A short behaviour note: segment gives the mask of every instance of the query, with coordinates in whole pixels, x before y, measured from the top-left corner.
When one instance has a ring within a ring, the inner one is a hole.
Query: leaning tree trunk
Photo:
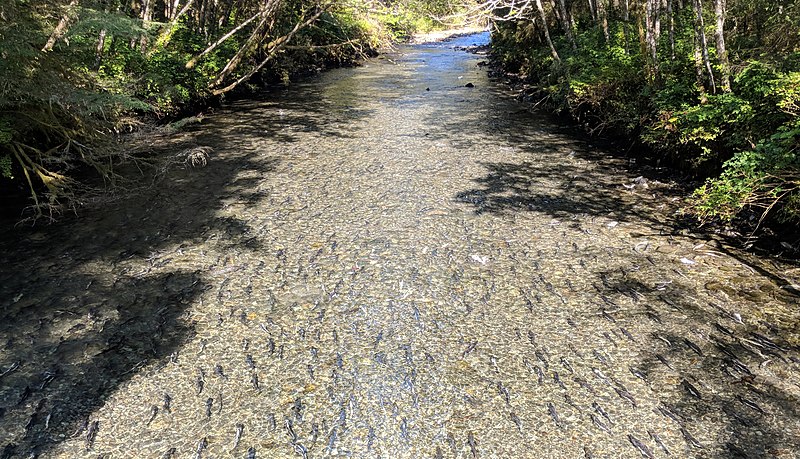
[[[550,36],[549,29],[546,16],[541,0],[535,0],[538,11],[542,22],[543,31],[546,40],[551,50],[551,53],[555,61],[560,64],[561,60],[559,55],[552,41]]]
[[[68,11],[63,15],[56,26],[42,49],[42,51],[48,52],[52,50],[56,43],[66,32],[70,22],[70,10],[78,5],[78,0],[71,0],[68,7]]]
[[[716,26],[715,33],[717,56],[719,61],[720,71],[720,84],[723,92],[730,92],[731,88],[730,83],[730,67],[724,37],[724,28],[726,12],[726,0],[715,0],[715,8]]]

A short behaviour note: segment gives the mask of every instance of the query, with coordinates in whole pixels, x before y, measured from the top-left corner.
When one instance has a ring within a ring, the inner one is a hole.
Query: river
[[[486,34],[436,44],[401,47],[354,69],[334,70],[255,100],[231,102],[182,133],[153,140],[153,149],[174,154],[200,148],[208,154],[206,167],[175,167],[151,189],[55,225],[11,229],[2,239],[0,286],[0,446],[3,457],[232,457],[477,458],[796,457],[800,448],[800,372],[797,268],[745,254],[708,235],[694,234],[674,223],[680,203],[676,185],[639,173],[547,117],[530,112],[487,76],[481,56],[453,48],[487,40]]]

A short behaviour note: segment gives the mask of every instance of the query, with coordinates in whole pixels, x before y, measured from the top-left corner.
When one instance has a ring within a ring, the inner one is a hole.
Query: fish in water
[[[295,399],[292,410],[293,410],[295,414],[295,417],[299,423],[303,421],[303,413],[302,415],[303,406],[302,401],[300,397],[299,397]]]
[[[701,395],[698,389],[688,381],[686,379],[682,380],[682,384],[686,391],[692,396],[698,399],[702,399]]]
[[[205,383],[205,373],[202,369],[198,369],[198,375],[195,381],[195,387],[198,395],[202,393]]]
[[[656,354],[655,356],[659,361],[670,369],[674,371],[675,371],[674,367],[670,364],[664,356],[660,354]]]
[[[631,403],[634,408],[638,406],[633,396],[626,389],[622,387],[618,387],[614,386],[614,389],[619,396],[623,399],[626,400]]]
[[[624,336],[626,336],[630,341],[635,342],[636,342],[635,338],[632,335],[628,330],[623,327],[620,327],[620,330]]]
[[[99,430],[99,421],[95,420],[88,427],[85,439],[86,439],[86,444],[87,450],[91,448],[95,440],[97,434]]]
[[[247,452],[247,459],[256,459],[256,451],[254,447],[250,447]]]
[[[683,424],[682,420],[678,417],[678,415],[671,411],[667,406],[662,405],[658,407],[659,412],[668,418],[680,425],[684,425]]]
[[[562,382],[558,373],[558,372],[553,371],[553,376],[554,382],[556,382],[563,390],[567,390],[567,389],[563,382]]]
[[[212,413],[213,398],[208,398],[205,403],[205,407],[206,411],[205,411],[207,419],[208,418],[210,418]]]
[[[609,415],[597,402],[593,402],[592,405],[593,409],[600,415],[607,420],[610,425],[614,425],[614,423],[611,419]]]
[[[224,373],[223,371],[223,367],[220,364],[216,364],[214,368],[214,372],[216,375],[225,379],[227,379],[227,377]]]
[[[295,451],[304,459],[308,459],[308,452],[306,447],[301,444],[295,442],[294,447]]]
[[[594,424],[600,429],[607,433],[611,433],[611,432],[610,428],[603,423],[592,413],[590,413],[589,416],[593,423]]]
[[[510,417],[512,421],[517,427],[521,434],[522,432],[522,422],[518,416],[513,412],[510,412]]]
[[[292,445],[293,444],[297,443],[297,441],[298,437],[293,428],[293,424],[291,420],[286,418],[285,423],[285,427],[289,436],[291,440]]]
[[[665,453],[667,455],[671,455],[670,451],[663,442],[659,435],[653,431],[652,430],[648,430],[648,434]]]
[[[253,372],[252,376],[251,377],[251,383],[254,388],[256,391],[260,391],[259,380],[257,373]]]
[[[477,450],[477,443],[475,438],[472,432],[468,432],[467,442],[470,447],[471,452],[473,459],[477,459],[478,455]]]
[[[537,366],[533,366],[535,373],[536,371],[538,382],[539,385],[543,384],[544,378],[544,374],[542,370]]]
[[[149,420],[148,420],[146,425],[150,425],[156,417],[158,414],[159,410],[158,406],[153,405],[151,408],[151,414]]]
[[[501,383],[503,382],[497,382],[497,387],[499,391],[504,397],[507,404],[510,404],[510,393],[508,389]]]
[[[588,382],[588,381],[581,377],[577,375],[573,377],[573,379],[580,387],[582,387],[588,391],[593,394],[595,394],[595,390],[594,389]]]
[[[688,444],[696,448],[701,449],[704,447],[683,427],[680,428],[681,433]]]
[[[553,403],[549,402],[548,401],[547,408],[548,406],[548,411],[550,415],[551,416],[558,427],[562,427],[560,418]]]
[[[630,370],[631,374],[645,382],[647,382],[646,376],[641,372],[637,369],[633,367],[629,367],[629,372]]]
[[[562,357],[561,358],[560,360],[562,364],[570,373],[570,374],[574,374],[574,370],[572,366],[568,360],[566,358]]]
[[[546,357],[543,353],[543,352],[537,349],[535,352],[536,357],[541,361],[543,365],[545,370],[549,370],[549,363]]]
[[[408,429],[408,425],[407,420],[404,416],[401,420],[400,426],[401,436],[404,440],[408,441],[410,439]]]
[[[605,365],[608,365],[608,361],[598,350],[594,349],[592,351],[596,359]]]
[[[367,440],[367,451],[370,452],[373,446],[376,436],[374,428],[370,426],[368,430]]]
[[[693,351],[699,355],[697,356],[703,356],[703,354],[701,350],[698,345],[691,341],[691,340],[684,338],[684,341],[687,346],[688,347]]]
[[[165,412],[170,413],[171,411],[171,406],[172,398],[168,393],[164,393],[163,398],[163,403],[162,407]]]
[[[173,447],[168,450],[165,453],[162,457],[162,459],[171,459],[175,457],[177,452],[176,448]]]
[[[235,434],[232,449],[235,450],[238,446],[242,437],[244,430],[244,425],[240,423],[237,423],[235,427]]]
[[[470,343],[465,351],[464,351],[462,359],[463,358],[464,358],[475,349],[478,343],[479,342],[475,341]]]
[[[648,446],[643,443],[634,436],[629,433],[628,438],[631,444],[641,453],[643,457],[650,459],[656,459],[653,453]]]
[[[741,396],[738,396],[739,401],[746,406],[754,410],[759,412],[761,415],[766,414],[766,412],[755,402],[751,400]]]
[[[196,459],[200,459],[202,456],[203,450],[204,452],[208,445],[207,437],[203,437],[198,443],[194,458]]]
[[[255,363],[251,354],[247,354],[245,358],[245,361],[249,368],[251,369],[255,369],[256,367]]]

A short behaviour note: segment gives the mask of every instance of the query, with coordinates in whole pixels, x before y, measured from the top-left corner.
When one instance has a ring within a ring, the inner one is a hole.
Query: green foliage
[[[641,11],[631,11],[631,22],[622,21],[620,11],[610,13],[609,43],[585,6],[571,6],[577,27],[574,33],[576,47],[571,44],[556,18],[548,29],[561,60],[555,63],[539,21],[498,21],[493,38],[494,59],[507,71],[522,74],[552,110],[570,114],[592,132],[608,132],[636,139],[672,163],[708,181],[694,194],[692,210],[702,218],[719,218],[729,220],[748,210],[766,211],[789,221],[800,222],[798,131],[800,125],[800,37],[795,26],[800,22],[800,8],[794,5],[783,8],[765,0],[731,0],[729,4],[728,21],[739,25],[735,32],[727,32],[733,78],[731,92],[712,91],[706,72],[700,81],[706,88],[701,92],[696,73],[694,15],[690,1],[674,17],[674,52],[669,40],[667,19],[662,17],[656,76],[652,75],[645,53],[644,31],[639,24]],[[714,14],[710,6],[705,12],[709,54],[718,84],[720,76],[714,44]]]
[[[14,178],[12,170],[12,160],[10,156],[6,154],[7,155],[0,156],[0,177],[10,179]]]
[[[0,180],[14,180],[31,189],[31,203],[39,213],[62,202],[68,205],[77,184],[72,177],[75,170],[94,170],[107,182],[114,183],[116,166],[126,158],[109,153],[105,146],[117,132],[127,130],[133,116],[172,117],[212,97],[216,88],[252,74],[252,69],[264,60],[273,41],[286,34],[324,3],[318,0],[223,0],[211,3],[176,1],[185,14],[172,20],[160,5],[145,21],[141,2],[80,1],[80,7],[69,7],[69,1],[20,0],[0,3],[0,112]],[[272,56],[270,63],[254,75],[256,82],[271,82],[324,66],[344,65],[378,45],[376,24],[363,2],[353,1],[339,2],[311,26],[292,37],[294,47]],[[269,11],[266,21],[247,21]],[[53,37],[52,50],[42,48]],[[277,9],[264,10],[268,4],[277,5]],[[207,47],[221,40],[206,53]]]

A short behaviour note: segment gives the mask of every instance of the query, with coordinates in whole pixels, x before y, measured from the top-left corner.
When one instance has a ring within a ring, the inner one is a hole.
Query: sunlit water
[[[186,133],[155,146],[166,151],[213,146],[207,168],[175,170],[151,192],[57,226],[16,230],[5,236],[0,294],[5,316],[0,323],[0,449],[12,457],[233,457],[529,458],[632,457],[796,457],[799,446],[798,297],[784,285],[797,282],[798,270],[756,259],[674,228],[670,185],[643,179],[543,117],[532,115],[513,101],[477,65],[482,57],[452,49],[486,39],[486,35],[398,50],[355,69],[336,70],[264,99],[232,103]]]

